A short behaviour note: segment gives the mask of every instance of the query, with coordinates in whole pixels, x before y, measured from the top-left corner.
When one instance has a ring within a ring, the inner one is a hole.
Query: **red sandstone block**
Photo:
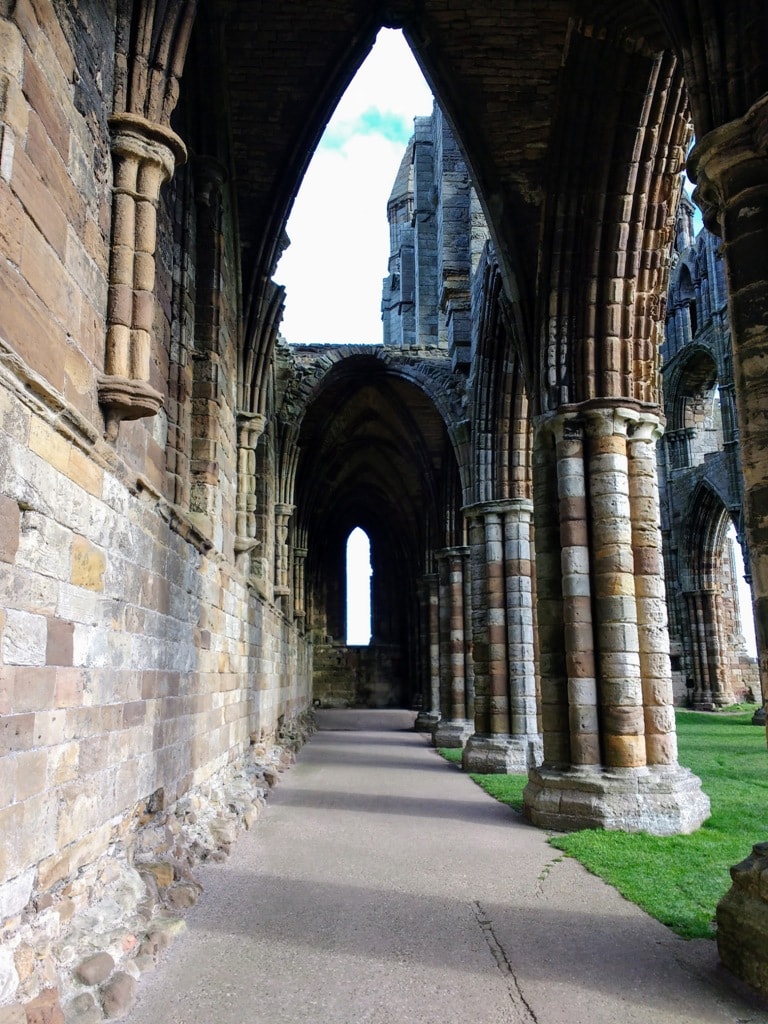
[[[68,157],[68,153],[60,154],[52,141],[39,117],[32,111],[29,120],[26,149],[31,161],[37,169],[41,177],[64,212],[70,224],[79,235],[85,222],[86,213],[84,202],[70,178],[66,162]]]
[[[65,1018],[60,1003],[59,993],[57,989],[47,989],[25,1006],[27,1024],[65,1024]]]
[[[54,323],[37,297],[19,275],[5,268],[0,267],[0,334],[12,346],[16,353],[55,388],[63,391],[63,355],[65,343],[64,332]]]
[[[10,262],[19,265],[21,258],[23,228],[25,219],[18,199],[12,192],[9,186],[4,180],[0,179],[0,250]]]
[[[72,664],[73,654],[74,623],[66,620],[53,618],[47,621],[46,665],[53,665],[68,666]]]
[[[27,224],[25,228],[20,269],[25,279],[51,316],[63,325],[67,332],[74,333],[80,321],[79,292],[59,257],[39,231],[31,224]]]
[[[68,121],[52,86],[47,80],[32,54],[27,52],[25,58],[22,87],[24,93],[33,109],[39,117],[51,141],[65,162],[68,160],[70,131]]]
[[[52,706],[55,683],[55,669],[48,667],[18,667],[13,670],[15,675],[13,705],[13,711],[18,716],[25,716],[29,712],[34,712],[46,709]]]
[[[15,152],[11,180],[11,187],[18,197],[32,220],[54,249],[63,262],[65,258],[68,226],[65,214],[25,152],[18,147]]]

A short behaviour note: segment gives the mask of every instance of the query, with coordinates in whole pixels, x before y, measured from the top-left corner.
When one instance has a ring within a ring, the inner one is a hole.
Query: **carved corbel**
[[[169,129],[135,114],[123,113],[110,117],[114,173],[105,370],[99,381],[99,400],[104,411],[107,439],[113,442],[117,439],[120,421],[155,415],[162,405],[163,395],[149,384],[155,297],[155,257],[157,230],[157,207],[161,186],[170,179],[176,166],[186,161],[186,149],[181,139]]]

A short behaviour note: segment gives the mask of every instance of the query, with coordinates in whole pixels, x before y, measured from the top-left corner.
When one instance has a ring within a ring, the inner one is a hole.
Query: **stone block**
[[[72,542],[72,559],[70,580],[73,585],[95,591],[104,591],[104,575],[107,563],[105,553],[100,549],[94,546],[86,537],[76,536]]]
[[[45,664],[45,652],[47,640],[47,628],[46,619],[42,616],[10,608],[7,611],[0,650],[3,662],[7,665],[40,666]]]
[[[35,873],[34,868],[28,868],[27,870],[0,885],[0,921],[4,921],[21,913],[27,905],[31,897]]]
[[[46,665],[71,666],[73,658],[73,645],[74,623],[64,620],[55,618],[48,620],[48,635],[46,649]]]
[[[115,962],[112,956],[106,952],[99,952],[83,961],[74,969],[75,976],[85,985],[92,986],[100,984],[107,979],[115,967]]]
[[[61,1006],[59,993],[58,989],[51,988],[43,991],[39,996],[27,1003],[25,1007],[27,1024],[66,1024]]]
[[[105,986],[102,993],[102,1005],[105,1017],[109,1019],[119,1018],[126,1015],[134,1005],[138,992],[138,984],[135,978],[124,972],[118,972]]]

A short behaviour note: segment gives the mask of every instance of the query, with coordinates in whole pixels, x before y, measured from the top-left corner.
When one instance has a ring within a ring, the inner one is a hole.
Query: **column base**
[[[418,712],[413,728],[417,731],[434,733],[436,727],[440,720],[440,715],[432,712]]]
[[[661,766],[619,769],[587,768],[554,769],[542,766],[529,770],[529,781],[524,791],[524,816],[536,826],[557,831],[571,831],[590,828],[665,835],[686,834],[696,831],[710,815],[710,801],[702,790],[700,780],[688,769],[678,766]]]
[[[433,739],[436,747],[449,748],[463,748],[474,730],[474,722],[470,720],[463,720],[459,719],[451,720],[441,719],[435,729]]]
[[[462,764],[464,771],[482,774],[510,774],[525,773],[530,768],[543,760],[543,743],[540,735],[488,735],[474,734],[468,740],[464,749]]]
[[[735,975],[764,994],[768,994],[768,904],[764,886],[760,883],[768,868],[768,843],[763,842],[753,846],[752,854],[743,861],[731,868],[732,887],[719,902],[716,913],[718,953],[723,964]]]

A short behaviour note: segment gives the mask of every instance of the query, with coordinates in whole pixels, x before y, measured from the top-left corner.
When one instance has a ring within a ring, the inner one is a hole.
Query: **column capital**
[[[259,439],[262,435],[266,426],[266,417],[262,414],[238,410],[236,419],[239,444],[243,447],[252,449],[256,447]]]
[[[662,421],[658,406],[632,402],[624,398],[603,398],[572,405],[564,406],[535,418],[535,428],[538,433],[550,433],[558,443],[586,430],[601,433],[626,433],[629,425],[644,421],[648,418]]]
[[[462,512],[467,519],[479,518],[489,514],[502,515],[506,513],[533,513],[533,501],[529,499],[517,498],[510,498],[480,502],[463,507]]]
[[[628,435],[628,442],[636,442],[655,443],[664,435],[664,422],[659,414],[647,412],[640,415],[640,417],[630,428]]]
[[[282,502],[276,502],[274,505],[274,511],[276,516],[284,516],[288,518],[295,512],[296,506],[293,504]]]
[[[111,148],[114,155],[138,162],[146,162],[156,164],[162,171],[163,176],[158,185],[172,177],[175,168],[186,162],[187,150],[183,140],[169,128],[136,114],[124,112],[111,115],[108,122],[111,134]]]
[[[696,185],[692,198],[702,210],[705,226],[719,236],[722,232],[721,216],[726,206],[739,195],[755,187],[766,188],[768,176],[765,162],[768,155],[768,94],[759,99],[744,116],[714,129],[697,142],[688,158],[687,167],[688,175]]]

